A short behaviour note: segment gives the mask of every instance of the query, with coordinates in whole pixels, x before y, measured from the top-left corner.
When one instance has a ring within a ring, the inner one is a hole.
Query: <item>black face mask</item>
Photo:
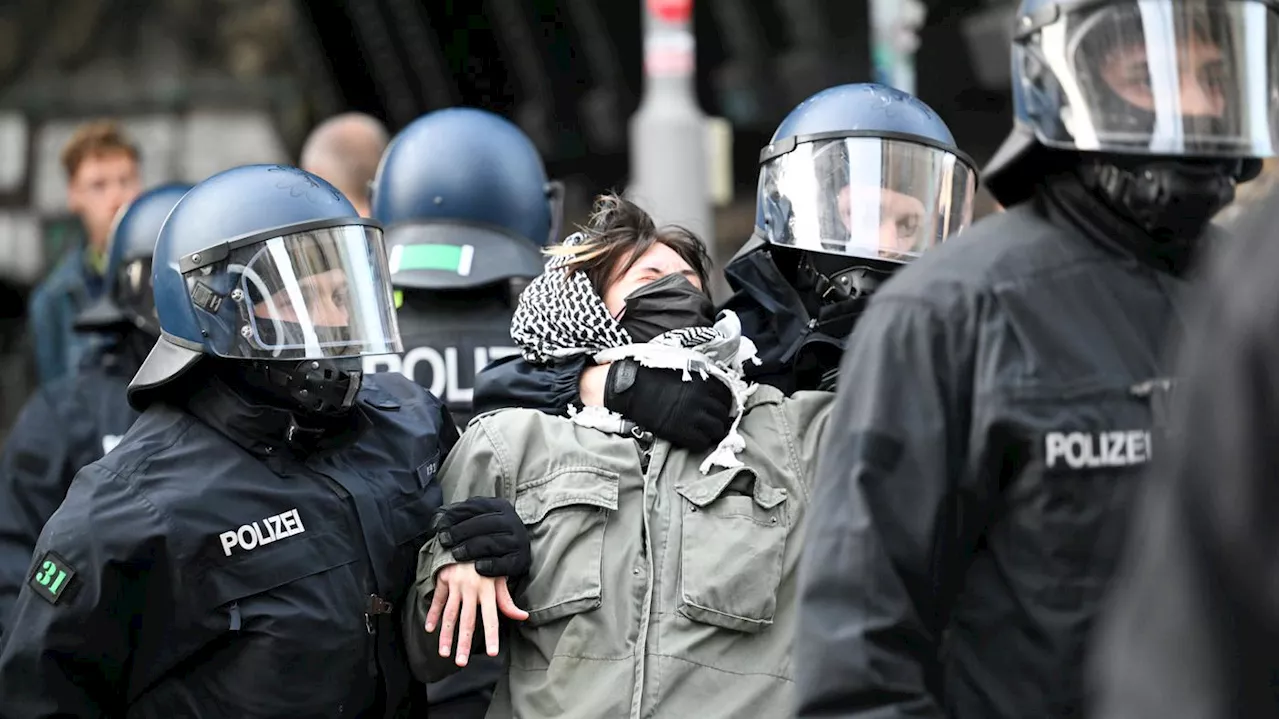
[[[256,361],[251,363],[245,377],[248,383],[302,414],[326,417],[346,415],[354,406],[362,381],[362,360],[358,357],[348,358],[292,361]]]
[[[1080,176],[1085,186],[1111,208],[1158,240],[1172,241],[1193,239],[1202,233],[1213,217],[1234,199],[1237,179],[1242,171],[1242,163],[1237,160],[1203,161],[1107,156],[1083,162],[1080,166]]]
[[[680,274],[671,274],[635,290],[626,297],[624,309],[618,321],[635,343],[645,343],[668,331],[693,327],[709,327],[714,324],[715,308],[709,297]]]

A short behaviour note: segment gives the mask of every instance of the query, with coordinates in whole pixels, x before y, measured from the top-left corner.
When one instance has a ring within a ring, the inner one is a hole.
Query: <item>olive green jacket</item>
[[[503,636],[508,668],[498,685],[488,718],[658,717],[788,717],[793,710],[791,645],[797,605],[796,583],[805,513],[816,469],[819,442],[832,405],[830,393],[804,392],[787,397],[763,384],[751,395],[739,430],[746,442],[740,468],[699,473],[704,453],[692,453],[656,440],[645,466],[643,447],[637,440],[576,425],[571,420],[522,409],[503,410],[474,420],[439,473],[446,504],[476,496],[499,496],[511,500],[530,533],[534,565],[514,598],[531,616]],[[420,551],[417,580],[405,610],[406,642],[415,673],[423,681],[435,681],[456,668],[436,653],[437,637],[422,630],[437,571],[455,560],[433,540]]]

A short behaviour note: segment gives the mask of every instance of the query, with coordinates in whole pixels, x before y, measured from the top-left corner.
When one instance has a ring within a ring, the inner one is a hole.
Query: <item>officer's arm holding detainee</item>
[[[463,435],[445,461],[438,476],[445,504],[436,527],[438,533],[419,551],[417,576],[406,601],[404,619],[406,649],[414,675],[426,683],[434,682],[458,670],[477,651],[486,651],[491,656],[496,656],[499,642],[499,612],[511,619],[522,620],[528,616],[516,607],[506,582],[519,580],[528,570],[531,562],[529,539],[518,516],[514,516],[515,479],[504,466],[483,423],[476,422]],[[443,569],[457,567],[498,579],[495,587],[487,582],[477,581],[485,595],[465,597],[462,592],[436,598],[436,578]],[[493,527],[506,527],[519,536],[494,535],[485,542],[502,542],[508,552],[487,544],[471,548],[466,547],[468,539],[484,540],[472,532],[457,537],[457,529],[465,518],[478,530],[486,525],[469,516],[476,510],[461,508],[486,506],[480,498],[495,498],[491,503]],[[477,614],[481,615],[483,632],[472,635]],[[481,550],[493,559],[471,563],[469,558],[480,555]],[[456,627],[458,647],[455,658],[450,658]]]
[[[124,715],[128,687],[138,683],[134,672],[146,672],[146,667],[133,664],[133,651],[140,630],[138,623],[145,606],[164,607],[169,589],[170,550],[166,538],[174,536],[163,515],[122,478],[93,464],[79,472],[60,508],[52,515],[38,541],[31,570],[14,606],[0,656],[0,715],[18,717],[95,717]]]

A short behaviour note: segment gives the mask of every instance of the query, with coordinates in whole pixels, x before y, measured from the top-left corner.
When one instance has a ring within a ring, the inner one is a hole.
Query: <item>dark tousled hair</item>
[[[570,273],[582,272],[586,274],[597,294],[602,297],[610,283],[627,272],[655,244],[666,245],[688,264],[698,277],[704,292],[709,290],[712,263],[704,244],[696,234],[684,227],[673,225],[657,227],[651,216],[636,204],[614,193],[608,193],[596,197],[592,215],[586,225],[579,228],[586,240],[575,246],[558,245],[547,249],[548,254],[573,256],[567,268]]]

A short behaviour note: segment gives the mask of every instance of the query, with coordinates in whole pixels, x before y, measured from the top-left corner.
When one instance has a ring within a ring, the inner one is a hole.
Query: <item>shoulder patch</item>
[[[76,574],[76,570],[64,559],[53,551],[46,551],[42,558],[36,564],[28,583],[37,595],[52,604],[56,604],[69,586]]]

